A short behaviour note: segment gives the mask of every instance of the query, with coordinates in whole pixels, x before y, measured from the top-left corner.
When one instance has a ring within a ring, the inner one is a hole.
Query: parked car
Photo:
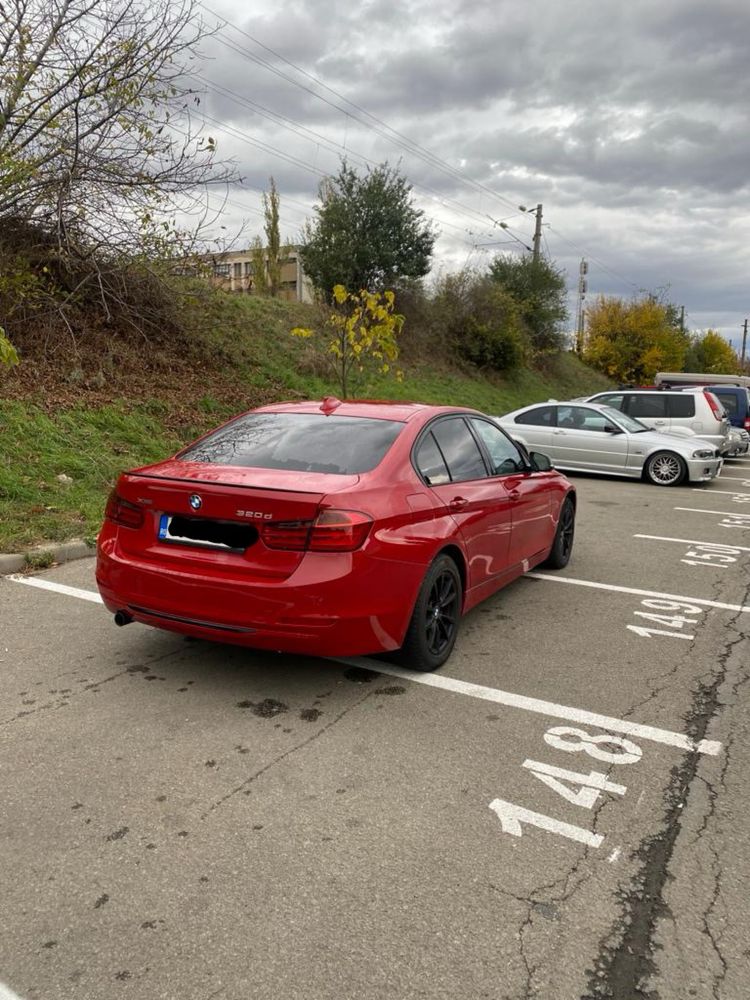
[[[596,403],[550,402],[521,408],[496,419],[514,438],[525,446],[543,451],[557,467],[568,470],[612,474],[646,479],[657,486],[675,486],[686,480],[694,482],[711,480],[721,472],[722,460],[715,448],[701,438],[680,436],[652,431],[643,423],[612,407]]]
[[[542,562],[559,569],[568,562],[573,544],[576,500],[574,487],[544,457],[519,448],[491,418],[472,410],[401,403],[345,402],[329,398],[321,402],[270,405],[239,416],[165,461],[123,473],[110,497],[98,542],[96,579],[104,602],[120,626],[135,621],[186,634],[267,649],[331,656],[400,651],[405,664],[420,671],[438,668],[452,652],[462,614],[529,569]]]
[[[587,397],[588,401],[607,405],[625,413],[657,431],[680,432],[686,429],[710,443],[722,454],[726,454],[729,445],[728,438],[730,423],[716,396],[705,388],[688,388],[680,390],[620,390],[600,393]]]
[[[733,427],[750,432],[750,390],[744,386],[713,385],[706,387],[719,401],[724,409],[729,420]]]
[[[750,449],[750,434],[743,429],[734,426],[730,428],[729,437],[729,447],[726,454],[726,458],[736,458],[747,454]]]

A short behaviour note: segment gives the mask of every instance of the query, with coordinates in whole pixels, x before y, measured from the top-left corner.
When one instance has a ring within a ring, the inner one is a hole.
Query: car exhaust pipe
[[[118,610],[114,615],[115,624],[119,627],[132,623],[134,619],[129,613],[123,610]]]

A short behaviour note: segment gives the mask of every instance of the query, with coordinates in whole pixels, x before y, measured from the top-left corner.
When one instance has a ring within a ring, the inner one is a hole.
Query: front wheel
[[[664,451],[660,451],[651,456],[647,461],[645,468],[645,476],[652,484],[662,486],[676,486],[683,482],[687,475],[687,467],[683,459],[675,453]]]
[[[460,574],[454,560],[445,554],[436,558],[429,568],[421,586],[406,635],[398,657],[404,666],[420,671],[433,671],[446,662],[452,652],[458,632],[462,603],[462,586]]]
[[[572,551],[575,527],[575,510],[573,502],[567,497],[563,502],[553,543],[549,554],[543,565],[554,569],[562,569],[568,564]]]

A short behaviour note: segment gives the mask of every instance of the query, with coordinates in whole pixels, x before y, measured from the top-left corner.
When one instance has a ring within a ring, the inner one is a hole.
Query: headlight
[[[693,452],[691,457],[694,459],[711,459],[716,457],[715,451],[711,449],[701,449]]]

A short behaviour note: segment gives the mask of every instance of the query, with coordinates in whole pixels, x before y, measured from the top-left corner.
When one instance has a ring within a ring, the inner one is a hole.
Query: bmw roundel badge
[[[202,498],[197,494],[192,494],[189,498],[189,504],[192,509],[196,511],[202,507]]]

